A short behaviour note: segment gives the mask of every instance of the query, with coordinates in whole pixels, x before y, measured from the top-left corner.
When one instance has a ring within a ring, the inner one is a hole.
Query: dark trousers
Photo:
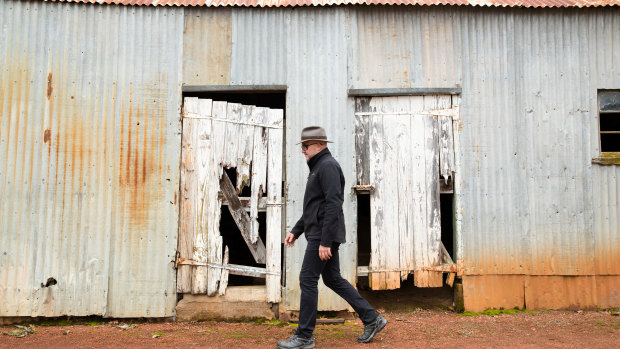
[[[332,257],[326,261],[321,261],[318,253],[320,241],[308,241],[300,274],[301,299],[300,304],[299,324],[296,334],[305,337],[311,337],[316,325],[317,308],[318,298],[318,281],[320,276],[322,276],[324,284],[349,303],[354,310],[358,313],[360,318],[365,325],[370,323],[376,319],[377,314],[370,304],[365,300],[351,284],[340,275],[338,246],[340,244],[334,243],[331,249]]]

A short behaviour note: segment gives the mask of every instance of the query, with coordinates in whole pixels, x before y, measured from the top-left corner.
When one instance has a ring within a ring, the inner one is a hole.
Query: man
[[[339,164],[332,156],[327,146],[328,142],[324,128],[316,126],[304,128],[301,135],[302,153],[305,157],[310,170],[303,202],[303,215],[285,239],[285,245],[292,247],[301,234],[305,233],[307,244],[299,279],[301,291],[299,325],[295,335],[286,340],[277,343],[278,348],[284,349],[299,348],[314,348],[315,344],[313,334],[316,322],[318,295],[318,278],[322,276],[324,284],[346,300],[359,315],[364,324],[364,333],[358,337],[358,341],[364,343],[370,342],[378,332],[386,326],[387,320],[379,315],[351,284],[340,275],[338,249],[340,244],[345,242],[345,225],[342,207],[344,196],[345,180]]]

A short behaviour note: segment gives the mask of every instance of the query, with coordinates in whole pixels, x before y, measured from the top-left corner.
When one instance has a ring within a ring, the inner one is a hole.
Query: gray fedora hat
[[[310,126],[306,127],[302,130],[301,137],[301,141],[296,144],[300,144],[304,142],[313,140],[317,141],[321,141],[329,143],[334,143],[327,139],[326,133],[324,128],[319,126]]]

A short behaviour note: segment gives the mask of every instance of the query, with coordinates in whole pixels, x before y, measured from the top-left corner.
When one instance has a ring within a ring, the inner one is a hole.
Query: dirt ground
[[[369,300],[389,321],[387,327],[370,344],[358,344],[355,339],[362,331],[361,320],[349,316],[343,324],[319,324],[315,332],[317,348],[499,348],[515,347],[536,348],[620,348],[620,318],[618,310],[580,311],[552,311],[544,310],[528,312],[510,310],[483,314],[459,314],[450,310],[451,300],[449,290],[442,289],[416,293],[414,297],[402,291],[387,291],[379,293],[365,294]],[[211,321],[184,323],[140,320],[90,319],[59,319],[23,325],[26,330],[10,325],[0,326],[0,348],[42,348],[99,348],[116,347],[143,348],[148,347],[181,348],[201,347],[208,348],[275,348],[275,343],[290,336],[297,326],[293,323],[263,320],[244,322],[219,322]],[[21,338],[15,336],[28,334]],[[320,314],[324,317],[332,314]]]
[[[439,348],[470,347],[583,348],[620,348],[620,318],[607,311],[574,312],[558,311],[498,315],[460,316],[451,311],[418,309],[411,312],[383,312],[390,324],[369,344],[358,344],[355,339],[362,331],[361,321],[348,319],[344,324],[332,325],[318,325],[315,334],[317,348]],[[135,321],[121,323],[114,321],[101,323],[97,321],[79,324],[34,325],[35,332],[22,338],[6,335],[0,336],[0,348],[18,348],[39,347],[52,348],[159,347],[182,348],[194,347],[217,348],[274,348],[277,341],[289,336],[295,328],[294,324],[273,321],[236,323],[214,322],[174,323],[151,323]],[[8,333],[19,329],[13,326],[1,326],[0,332]]]

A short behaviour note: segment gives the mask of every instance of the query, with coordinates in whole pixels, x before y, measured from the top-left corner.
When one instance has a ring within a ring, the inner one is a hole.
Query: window
[[[620,165],[620,90],[598,90],[598,97],[599,133],[599,145],[600,153],[599,157],[593,159],[591,163],[602,165]]]
[[[602,153],[615,152],[620,152],[620,91],[601,91],[599,94],[599,119],[600,141],[600,148]]]

